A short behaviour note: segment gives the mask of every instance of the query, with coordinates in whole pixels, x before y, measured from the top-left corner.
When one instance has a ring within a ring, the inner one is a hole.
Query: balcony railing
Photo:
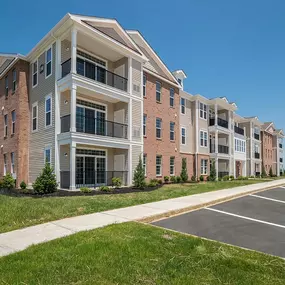
[[[123,91],[127,91],[128,81],[128,79],[109,71],[102,67],[96,65],[88,61],[88,62],[80,58],[81,59],[77,59],[77,74],[81,75],[88,78],[107,85],[121,90]],[[71,70],[71,58],[61,64],[62,68],[62,78],[69,74]]]
[[[282,164],[283,162],[283,158],[281,158],[279,159]]]
[[[228,129],[228,121],[224,120],[225,119],[218,118],[217,122],[218,126],[220,126],[224,128]],[[215,125],[215,118],[210,118],[209,125],[211,126]]]
[[[254,137],[256,140],[260,140],[260,135],[256,133],[254,133]]]
[[[218,153],[227,154],[229,154],[229,147],[227,146],[222,145],[218,145]]]
[[[218,176],[219,178],[223,178],[224,176],[228,176],[229,174],[229,172],[225,171],[220,171],[222,172],[218,172]]]
[[[234,127],[235,133],[242,135],[243,137],[244,135],[244,129],[241,128],[237,126]]]
[[[260,153],[255,152],[254,155],[255,159],[260,159]]]
[[[105,136],[127,139],[128,135],[128,125],[105,120],[92,117],[88,117],[76,115],[76,131],[79,132],[98,135]],[[61,133],[70,132],[70,114],[65,116],[61,117]]]
[[[283,146],[280,142],[279,144],[279,148],[281,148],[282,150]]]

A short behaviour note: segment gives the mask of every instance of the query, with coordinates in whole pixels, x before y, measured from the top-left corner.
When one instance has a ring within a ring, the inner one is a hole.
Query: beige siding
[[[142,154],[142,148],[141,146],[133,145],[132,148],[132,171],[134,172],[138,164],[139,160],[139,158]]]
[[[140,97],[142,97],[141,92],[141,80],[142,68],[141,63],[133,59],[132,62],[132,81],[133,87],[132,91],[133,95]]]
[[[61,63],[65,62],[66,61],[71,58],[71,42],[67,40],[63,40],[61,43]]]
[[[133,100],[132,98],[132,118],[133,130],[132,132],[134,141],[139,141],[141,140],[141,136],[142,118],[142,112],[141,114],[142,109],[141,107],[142,103],[141,101]]]
[[[60,148],[60,171],[69,171],[70,169],[70,145],[61,145]]]
[[[60,108],[60,117],[62,117],[70,114],[70,91],[65,91],[67,92],[61,93],[60,98],[61,105]]]

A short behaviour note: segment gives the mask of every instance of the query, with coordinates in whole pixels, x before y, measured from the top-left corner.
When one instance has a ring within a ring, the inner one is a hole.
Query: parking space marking
[[[254,194],[250,194],[249,196],[255,197],[267,200],[274,201],[272,202],[284,203],[285,205],[285,201],[275,199],[262,196]]]
[[[285,186],[280,186],[277,188],[284,188],[285,190]]]
[[[235,214],[219,210],[211,208],[204,208],[204,209],[220,213],[227,215],[233,216],[239,218],[252,221],[260,223],[269,225],[281,228],[284,228],[285,230],[285,226],[273,223],[260,220],[248,217]]]

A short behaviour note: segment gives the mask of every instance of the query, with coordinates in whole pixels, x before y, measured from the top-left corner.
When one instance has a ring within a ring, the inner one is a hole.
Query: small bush
[[[218,181],[222,181],[222,177],[218,177]]]
[[[168,177],[170,176],[164,176],[164,182],[167,183],[168,183],[170,178]]]
[[[201,175],[199,179],[200,179],[201,182],[205,181],[204,180],[204,176]]]
[[[269,174],[270,177],[273,177],[273,172],[272,167],[270,167]]]
[[[153,181],[149,183],[148,186],[149,187],[156,187],[157,185],[157,183]]]
[[[248,178],[256,178],[254,177],[256,176],[252,175]]]
[[[230,175],[229,178],[230,180],[234,180],[234,176],[232,175]]]
[[[193,175],[192,174],[191,181],[194,182],[196,181],[196,177]]]
[[[210,181],[210,176],[207,176],[207,181]]]
[[[176,176],[176,181],[177,183],[181,183],[182,180],[180,176]]]
[[[171,176],[170,179],[171,182],[176,183],[177,181],[177,180],[176,176]]]
[[[139,158],[139,162],[135,170],[134,175],[134,186],[137,188],[141,188],[145,187],[146,183],[145,182],[145,172],[142,161],[141,156]]]
[[[162,179],[158,179],[157,182],[159,185],[162,185],[163,183]]]
[[[157,186],[159,184],[159,180],[155,178],[152,179],[151,178],[148,185],[151,185],[149,184]]]
[[[0,181],[0,189],[3,189],[4,187],[4,183],[2,178]]]
[[[183,182],[186,182],[188,180],[187,167],[187,162],[186,158],[182,158],[182,168],[180,176]]]
[[[3,178],[3,188],[7,189],[11,189],[15,188],[15,180],[11,174],[10,173],[6,174]]]
[[[42,173],[38,176],[33,184],[33,188],[35,192],[41,194],[52,193],[56,191],[58,186],[57,184],[56,177],[54,173],[53,168],[49,165],[51,164],[46,163],[44,169],[43,167]]]
[[[248,180],[248,177],[244,176],[240,176],[236,179],[239,180]]]
[[[210,175],[209,180],[212,181],[216,181],[216,176],[217,172],[216,174],[215,162],[214,161],[211,165],[210,170]]]
[[[112,185],[117,188],[120,188],[122,184],[122,181],[120,177],[113,177],[112,180]]]
[[[82,193],[91,193],[92,190],[90,188],[86,187],[81,187],[80,190]]]
[[[223,177],[223,181],[229,181],[230,177],[231,176],[227,175]]]
[[[110,187],[106,186],[100,186],[99,189],[100,191],[107,192],[111,191]]]
[[[20,188],[24,190],[25,188],[26,190],[27,186],[25,182],[23,180],[20,184]]]

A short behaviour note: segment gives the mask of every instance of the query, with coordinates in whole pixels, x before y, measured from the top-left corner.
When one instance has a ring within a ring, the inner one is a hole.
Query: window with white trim
[[[170,106],[173,107],[174,107],[174,88],[170,88]]]
[[[7,137],[8,135],[8,116],[6,113],[4,116],[4,137]]]
[[[7,77],[6,75],[5,80],[5,93],[6,99],[8,97],[9,85],[8,75]]]
[[[156,100],[157,102],[161,102],[161,83],[157,81],[156,84]]]
[[[175,157],[170,157],[170,176],[174,176],[175,174]]]
[[[50,147],[46,147],[44,151],[44,161],[45,165],[46,163],[50,165],[51,163],[51,149]]]
[[[207,175],[208,171],[208,160],[204,159],[201,159],[201,175]]]
[[[35,102],[32,106],[32,131],[37,131],[38,129],[38,102]]]
[[[15,154],[13,151],[11,154],[11,174],[15,174]]]
[[[161,138],[161,132],[162,124],[162,120],[160,118],[156,118],[156,138]]]
[[[147,176],[147,156],[145,153],[143,156],[143,163],[144,175]]]
[[[245,153],[246,151],[246,142],[243,140],[242,140],[235,138],[235,151],[238,152]]]
[[[200,146],[205,147],[209,146],[208,145],[208,135],[207,131],[200,131]]]
[[[181,98],[180,102],[181,108],[181,114],[185,114],[186,113],[185,102],[185,98]]]
[[[146,126],[147,116],[145,113],[143,116],[143,136],[146,136]]]
[[[15,134],[15,128],[16,116],[16,112],[14,109],[11,113],[12,123],[11,134]]]
[[[52,101],[51,96],[47,96],[45,99],[45,126],[47,127],[52,125]]]
[[[162,157],[161,155],[157,155],[156,158],[156,176],[162,176]]]
[[[38,61],[37,59],[34,63],[33,61],[32,68],[32,86],[35,87],[38,83]]]
[[[200,102],[200,118],[207,119],[207,105],[203,103]]]
[[[181,129],[181,144],[184,145],[186,144],[186,130],[183,126]]]
[[[170,122],[170,139],[172,142],[175,138],[175,123],[174,122]]]
[[[13,94],[16,90],[17,86],[17,74],[16,69],[13,69],[12,74],[13,81],[12,84],[12,92]]]
[[[45,56],[45,60],[46,60],[45,65],[46,69],[45,67],[46,75],[45,73],[46,78],[52,74],[52,49],[51,47],[46,51]]]
[[[146,75],[143,75],[143,95],[145,98],[146,94],[146,82],[147,80]]]
[[[4,170],[4,175],[6,175],[7,171],[7,156],[6,152],[3,156],[4,163],[4,167],[3,172]]]

